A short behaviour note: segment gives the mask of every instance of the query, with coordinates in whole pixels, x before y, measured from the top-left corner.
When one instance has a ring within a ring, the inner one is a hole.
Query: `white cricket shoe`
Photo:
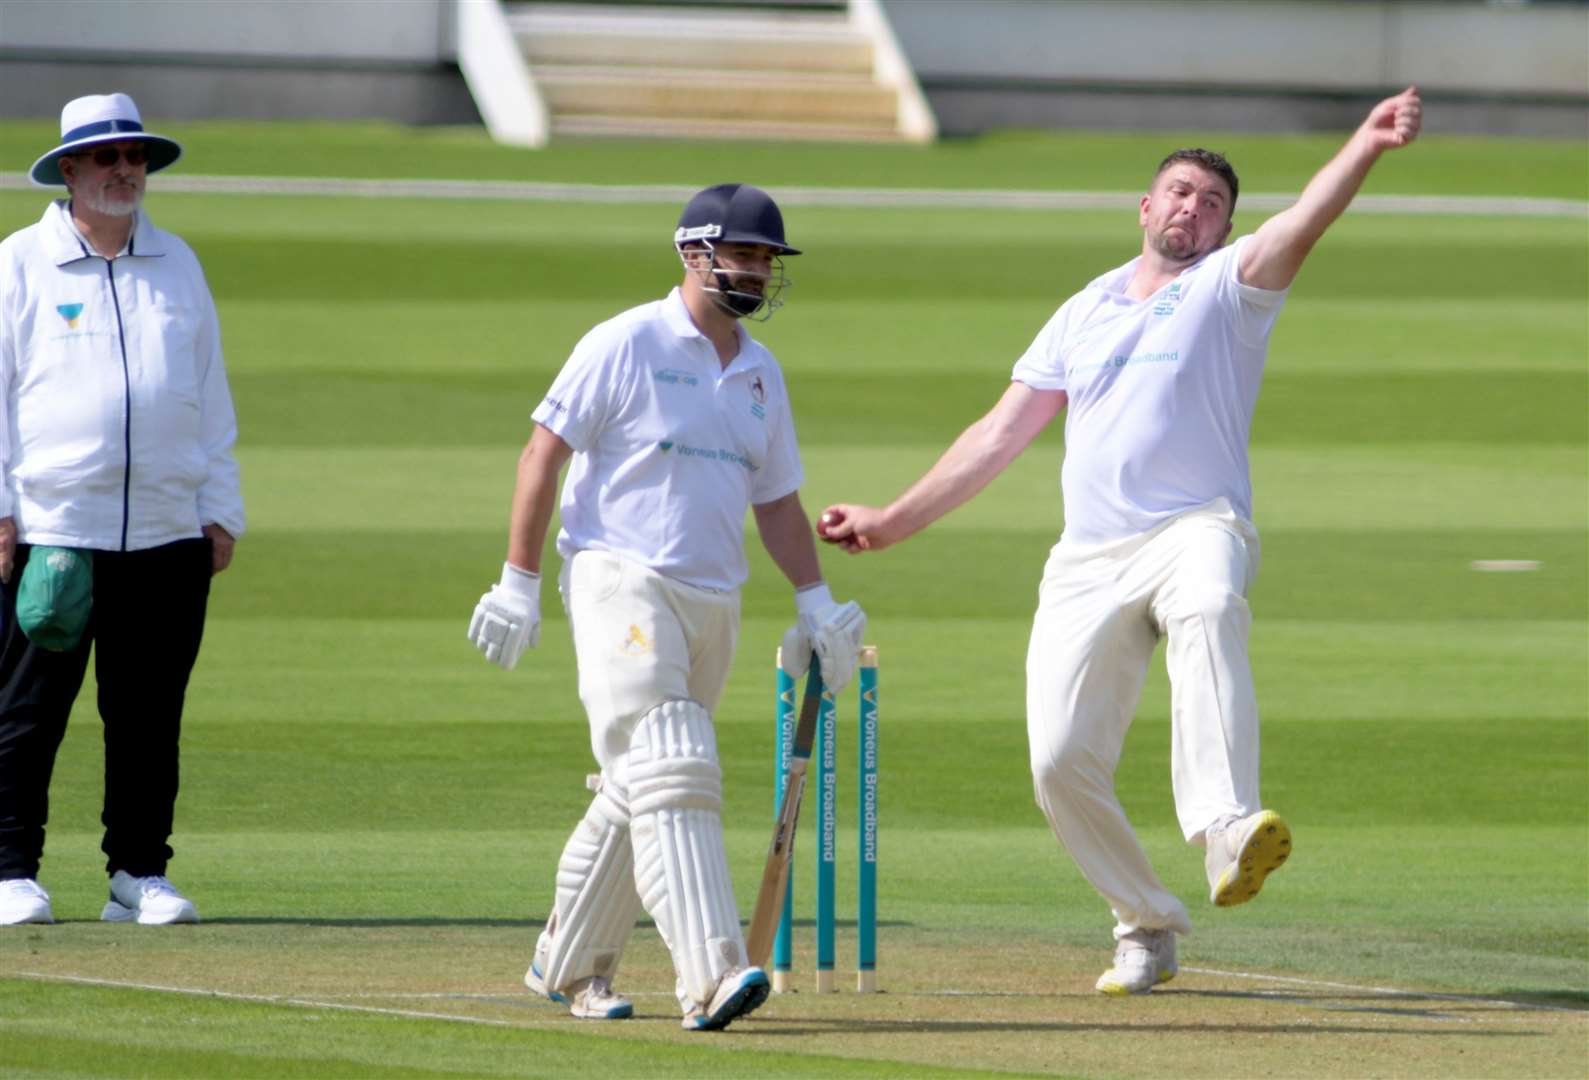
[[[610,981],[602,976],[592,976],[575,982],[568,993],[547,988],[536,963],[532,962],[524,977],[525,986],[533,992],[554,1002],[568,1005],[571,1015],[581,1019],[611,1020],[630,1018],[634,1007],[628,998],[612,990]]]
[[[0,881],[0,925],[12,925],[32,923],[50,924],[54,922],[49,894],[33,878],[16,878]]]
[[[1118,996],[1147,993],[1155,986],[1173,978],[1178,972],[1175,931],[1168,929],[1152,930],[1140,928],[1118,939],[1113,967],[1097,980],[1096,989],[1101,993]]]
[[[771,989],[767,976],[761,968],[752,966],[730,969],[721,979],[710,1003],[705,1009],[695,1007],[688,1011],[683,1018],[683,1029],[694,1031],[724,1030],[736,1019],[748,1015],[766,1001]]]
[[[194,904],[177,890],[163,875],[135,877],[124,871],[118,871],[110,878],[110,897],[101,914],[101,920],[109,922],[135,922],[146,925],[164,925],[176,923],[197,923],[199,919]]]
[[[1222,828],[1210,831],[1206,838],[1205,868],[1210,886],[1210,899],[1217,907],[1233,906],[1252,900],[1261,889],[1268,875],[1279,868],[1291,854],[1291,831],[1284,821],[1276,812],[1265,810],[1230,823]]]

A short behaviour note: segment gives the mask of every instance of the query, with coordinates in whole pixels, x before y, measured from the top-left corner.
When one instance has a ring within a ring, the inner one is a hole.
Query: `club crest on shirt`
[[[758,374],[753,380],[750,387],[750,393],[752,398],[751,413],[759,419],[763,419],[765,415],[766,392],[762,379]]]
[[[631,624],[628,629],[628,635],[619,647],[619,651],[628,656],[639,656],[652,652],[654,647],[653,643],[637,625]]]
[[[80,317],[85,305],[81,303],[56,305],[56,310],[66,323],[69,329],[76,329]]]
[[[1180,282],[1172,282],[1154,305],[1151,313],[1155,316],[1166,316],[1173,315],[1184,297]]]

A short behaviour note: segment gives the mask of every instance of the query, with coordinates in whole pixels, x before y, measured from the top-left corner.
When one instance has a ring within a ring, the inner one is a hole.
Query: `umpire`
[[[147,175],[174,163],[182,152],[177,142],[144,131],[137,107],[126,94],[75,98],[62,109],[61,143],[33,163],[33,183],[67,188],[37,222],[0,242],[0,618],[0,924],[53,922],[49,896],[37,880],[43,851],[50,773],[93,648],[105,747],[103,842],[111,888],[101,919],[156,924],[198,921],[195,906],[165,878],[178,782],[178,744],[185,689],[200,646],[211,577],[228,566],[244,521],[234,446],[236,422],[222,358],[215,307],[198,261],[184,241],[155,227],[140,207]]]

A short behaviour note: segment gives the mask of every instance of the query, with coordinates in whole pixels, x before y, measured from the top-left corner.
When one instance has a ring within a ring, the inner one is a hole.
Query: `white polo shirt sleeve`
[[[1287,295],[1287,290],[1267,290],[1241,282],[1239,272],[1242,249],[1251,241],[1251,236],[1243,236],[1230,246],[1217,252],[1208,259],[1216,273],[1218,295],[1223,305],[1233,313],[1232,319],[1236,335],[1241,344],[1250,347],[1261,347],[1265,344],[1284,305]]]
[[[1012,379],[1038,390],[1062,391],[1067,389],[1062,349],[1072,301],[1067,301],[1052,316],[1014,366]]]
[[[607,323],[590,332],[578,343],[541,402],[532,413],[532,419],[559,437],[577,452],[589,452],[607,424],[619,410],[625,393],[632,392],[634,363],[631,338],[613,332]]]

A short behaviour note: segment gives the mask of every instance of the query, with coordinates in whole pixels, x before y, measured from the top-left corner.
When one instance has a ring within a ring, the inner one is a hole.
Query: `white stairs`
[[[931,141],[937,126],[875,0],[856,3],[784,8],[725,4],[679,6],[581,3],[506,3],[501,5],[540,99],[544,100],[551,135],[756,139]]]

